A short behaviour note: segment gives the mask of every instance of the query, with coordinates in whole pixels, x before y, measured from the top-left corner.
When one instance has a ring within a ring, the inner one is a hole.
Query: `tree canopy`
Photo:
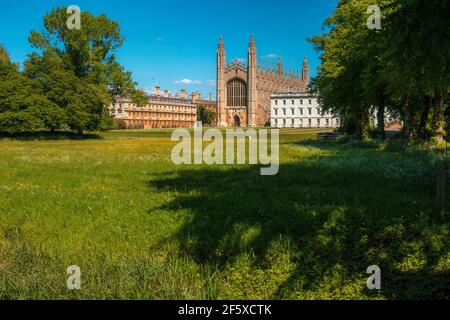
[[[0,63],[8,63],[10,60],[9,55],[5,48],[0,44]]]
[[[124,42],[118,23],[110,20],[105,15],[95,16],[88,12],[81,13],[81,28],[70,30],[66,24],[68,18],[67,9],[62,7],[54,9],[44,17],[44,30],[40,32],[32,30],[28,40],[36,51],[29,54],[24,64],[23,72],[19,72],[10,61],[6,50],[0,46],[0,74],[4,76],[0,90],[5,95],[0,95],[0,130],[13,132],[46,129],[68,129],[79,132],[101,129],[110,118],[107,108],[117,95],[129,95],[140,105],[144,103],[146,98],[141,91],[135,89],[136,83],[132,81],[132,76],[116,60],[117,51]]]
[[[44,95],[38,82],[32,80],[28,78],[14,69],[10,69],[7,73],[0,74],[0,131],[11,132],[23,132],[46,129],[53,130],[60,127],[63,117],[63,112],[57,105],[53,103]]]
[[[214,112],[210,111],[210,110],[203,106],[199,106],[197,109],[197,120],[202,122],[205,125],[211,125],[214,121],[215,120],[215,116]]]
[[[368,9],[374,2],[367,0],[341,0],[331,17],[325,21],[323,34],[310,39],[321,56],[321,63],[317,76],[312,82],[311,89],[319,94],[324,108],[340,114],[343,118],[344,130],[363,138],[367,136],[370,115],[377,110],[379,137],[384,138],[384,115],[386,111],[399,116],[404,124],[404,137],[409,140],[415,138],[426,138],[432,135],[441,136],[444,132],[444,117],[448,112],[448,104],[450,84],[449,78],[450,38],[450,2],[443,0],[380,0],[376,1],[381,11],[381,29],[369,29],[366,22],[369,18]]]

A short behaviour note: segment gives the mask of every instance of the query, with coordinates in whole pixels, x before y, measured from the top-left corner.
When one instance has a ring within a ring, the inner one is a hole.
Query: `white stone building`
[[[335,128],[340,126],[340,118],[330,113],[323,113],[318,102],[317,96],[304,93],[279,93],[271,95],[271,127],[278,128]]]

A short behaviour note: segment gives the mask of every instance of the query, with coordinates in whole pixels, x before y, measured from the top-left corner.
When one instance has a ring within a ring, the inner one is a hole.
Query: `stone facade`
[[[225,47],[221,36],[217,51],[217,122],[218,126],[263,126],[270,121],[271,109],[271,95],[275,93],[286,92],[305,92],[307,88],[309,79],[308,63],[306,58],[304,59],[301,74],[298,72],[288,72],[284,70],[281,58],[278,61],[277,67],[269,65],[265,66],[258,63],[256,45],[252,34],[248,50],[248,65],[235,61],[227,65]]]
[[[118,97],[114,105],[110,106],[110,112],[116,120],[123,122],[126,128],[135,129],[140,128],[144,129],[151,128],[165,128],[188,127],[194,127],[197,119],[197,104],[195,103],[198,93],[193,93],[190,99],[187,95],[186,90],[182,89],[181,94],[177,94],[173,98],[166,89],[161,96],[159,87],[156,87],[155,94],[149,95],[147,104],[143,106],[138,106],[132,102],[128,97]]]

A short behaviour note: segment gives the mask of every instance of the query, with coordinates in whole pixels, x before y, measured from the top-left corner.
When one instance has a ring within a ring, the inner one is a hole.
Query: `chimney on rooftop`
[[[186,99],[187,98],[187,94],[186,89],[182,89],[181,92],[181,97],[182,99]]]
[[[197,92],[193,92],[191,95],[192,99],[192,103],[195,103],[196,102],[198,98],[198,94]]]
[[[167,89],[165,90],[164,91],[163,97],[165,98],[168,98],[169,97],[169,93]]]
[[[159,98],[160,94],[160,86],[156,86],[155,88],[155,92],[156,96],[158,96]]]
[[[212,101],[213,100],[213,96],[212,93],[209,93],[209,101]]]

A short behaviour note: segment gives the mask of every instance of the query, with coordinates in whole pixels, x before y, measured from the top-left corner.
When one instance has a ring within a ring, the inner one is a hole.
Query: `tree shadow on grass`
[[[162,208],[171,211],[187,209],[189,214],[176,234],[170,241],[177,241],[181,255],[190,256],[196,263],[221,268],[233,263],[244,253],[251,253],[253,257],[253,266],[264,270],[272,262],[274,244],[282,237],[290,242],[290,262],[296,266],[287,279],[280,283],[272,299],[292,298],[295,292],[327,286],[327,274],[342,280],[338,286],[349,281],[360,281],[367,278],[366,270],[369,265],[379,265],[382,271],[382,291],[378,292],[366,290],[364,281],[356,293],[369,297],[378,295],[387,298],[450,298],[450,279],[447,262],[442,271],[438,267],[448,256],[449,241],[448,237],[449,225],[431,219],[433,199],[423,189],[399,179],[387,180],[377,175],[354,170],[350,167],[333,167],[311,160],[281,165],[277,176],[259,176],[259,167],[246,166],[241,168],[205,167],[192,167],[169,174],[152,176],[149,185],[161,191],[175,192],[176,197]],[[333,155],[328,160],[333,162]]]
[[[71,132],[61,131],[50,132],[48,131],[44,131],[40,132],[36,132],[12,133],[0,132],[0,140],[15,140],[24,141],[59,140],[91,140],[104,139],[100,134],[94,133],[79,134]]]

